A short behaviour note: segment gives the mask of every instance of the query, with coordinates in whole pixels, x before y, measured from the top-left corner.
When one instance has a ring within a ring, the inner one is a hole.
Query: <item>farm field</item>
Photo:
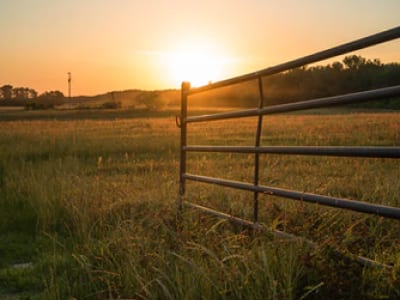
[[[181,217],[177,216],[179,154],[179,131],[175,123],[174,111],[137,114],[124,110],[79,112],[75,111],[9,111],[0,112],[0,299],[162,299],[400,299],[400,222],[392,220],[264,195],[260,197],[260,222],[272,229],[277,229],[313,240],[319,245],[313,248],[301,240],[290,241],[276,238],[270,232],[252,232],[233,224],[185,208]],[[400,164],[392,159],[343,158],[266,155],[261,157],[260,183],[273,186],[400,207]],[[364,111],[341,114],[300,114],[268,116],[264,119],[262,145],[343,145],[400,146],[400,113],[391,112],[377,113]],[[222,154],[188,153],[188,172],[198,174],[252,182],[254,156],[246,154]],[[241,120],[192,124],[189,128],[189,144],[254,145],[255,117]],[[186,199],[248,219],[252,216],[252,194],[188,181]],[[363,267],[349,258],[352,254],[367,257],[391,266],[391,269]]]

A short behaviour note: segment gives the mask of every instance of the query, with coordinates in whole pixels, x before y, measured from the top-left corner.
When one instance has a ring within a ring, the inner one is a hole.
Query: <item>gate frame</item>
[[[272,106],[265,106],[262,78],[354,51],[400,38],[400,26],[325,50],[287,62],[255,72],[209,84],[201,87],[191,88],[190,82],[182,82],[181,89],[181,112],[176,124],[181,128],[180,143],[180,177],[178,205],[181,211],[184,204],[207,213],[230,220],[237,223],[257,229],[263,228],[258,222],[258,205],[260,193],[278,196],[295,200],[299,200],[339,208],[400,220],[400,207],[395,207],[314,194],[279,188],[259,185],[259,155],[267,153],[273,154],[338,156],[357,157],[389,158],[400,159],[400,147],[361,147],[329,146],[260,146],[263,116],[273,114],[316,108],[320,108],[352,103],[358,103],[400,96],[400,85],[365,91]],[[258,116],[254,148],[250,146],[227,146],[187,145],[187,127],[189,123],[201,122]],[[259,99],[258,108],[218,113],[209,115],[188,116],[188,96],[252,80],[258,80]],[[254,154],[254,169],[253,184],[248,183],[186,173],[187,152],[211,152],[248,153]],[[219,185],[232,188],[250,191],[254,193],[253,210],[253,221],[246,220],[206,207],[201,206],[184,200],[187,180]],[[290,233],[277,232],[278,236],[293,237]],[[363,258],[365,263],[369,264],[370,260]]]

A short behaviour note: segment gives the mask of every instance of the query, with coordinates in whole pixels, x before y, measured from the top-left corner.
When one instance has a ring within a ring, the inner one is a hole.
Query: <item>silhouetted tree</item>
[[[7,85],[3,85],[0,89],[1,89],[2,97],[4,99],[11,99],[12,97],[13,86],[8,84]]]
[[[37,98],[38,94],[36,90],[32,89],[29,89],[28,94],[29,92],[29,98],[32,99]]]
[[[332,64],[332,69],[339,72],[343,70],[343,64],[340,62],[335,62],[333,63]]]
[[[367,63],[366,59],[360,56],[354,55],[350,55],[352,56],[346,56],[343,60],[344,65],[348,68],[351,69],[359,69],[364,65]]]
[[[39,96],[40,99],[53,100],[63,100],[64,98],[64,96],[62,92],[55,90],[57,91],[47,91],[43,93],[40,95]]]
[[[29,97],[28,89],[23,87],[17,87],[19,88],[15,88],[12,90],[14,98],[13,96],[13,98],[21,100],[24,99],[28,99]]]

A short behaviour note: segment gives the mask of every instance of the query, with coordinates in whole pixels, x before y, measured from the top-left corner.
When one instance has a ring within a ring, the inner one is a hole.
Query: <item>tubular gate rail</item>
[[[363,38],[297,59],[252,73],[213,83],[197,88],[191,88],[188,82],[182,82],[181,98],[181,113],[178,126],[181,130],[179,208],[184,204],[201,210],[253,228],[259,228],[258,219],[258,199],[260,193],[278,196],[291,199],[304,201],[339,208],[351,210],[400,220],[400,208],[352,200],[301,192],[292,190],[266,186],[259,184],[259,154],[316,155],[400,159],[400,147],[356,147],[334,146],[264,146],[260,145],[263,116],[273,114],[352,103],[357,103],[400,96],[400,85],[372,90],[365,91],[286,104],[270,106],[265,106],[262,78],[309,64],[395,39],[400,37],[400,26],[392,29]],[[258,86],[260,99],[258,108],[189,117],[187,113],[188,97],[192,95],[251,80],[258,80]],[[187,145],[187,126],[191,123],[246,117],[257,116],[258,120],[254,146],[223,146]],[[184,201],[186,181],[195,181],[249,191],[254,193],[253,214],[253,221],[245,220],[205,207]],[[221,152],[254,154],[254,179],[252,183],[248,183],[186,173],[186,166],[187,152]]]

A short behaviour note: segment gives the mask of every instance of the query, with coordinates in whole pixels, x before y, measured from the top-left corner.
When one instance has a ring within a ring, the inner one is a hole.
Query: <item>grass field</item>
[[[269,227],[312,239],[319,245],[313,249],[304,242],[278,239],[268,232],[251,232],[225,221],[200,214],[185,208],[181,224],[177,218],[179,151],[179,129],[175,126],[174,111],[142,114],[122,110],[85,112],[73,111],[51,112],[1,111],[0,119],[0,298],[13,299],[179,299],[400,299],[400,221],[396,221],[263,195],[260,199],[260,222]],[[261,158],[261,184],[396,206],[400,206],[400,170],[398,161],[389,159],[334,158],[268,155]],[[280,115],[265,118],[262,144],[269,145],[374,145],[400,146],[400,113],[373,113],[313,114]],[[253,145],[256,119],[251,118],[233,121],[202,123],[189,127],[189,144]],[[188,154],[188,172],[252,182],[254,156],[233,154]],[[249,219],[252,214],[252,194],[198,183],[188,183],[186,196],[188,200]],[[335,250],[345,254],[362,255],[390,265],[392,269],[363,267]]]

